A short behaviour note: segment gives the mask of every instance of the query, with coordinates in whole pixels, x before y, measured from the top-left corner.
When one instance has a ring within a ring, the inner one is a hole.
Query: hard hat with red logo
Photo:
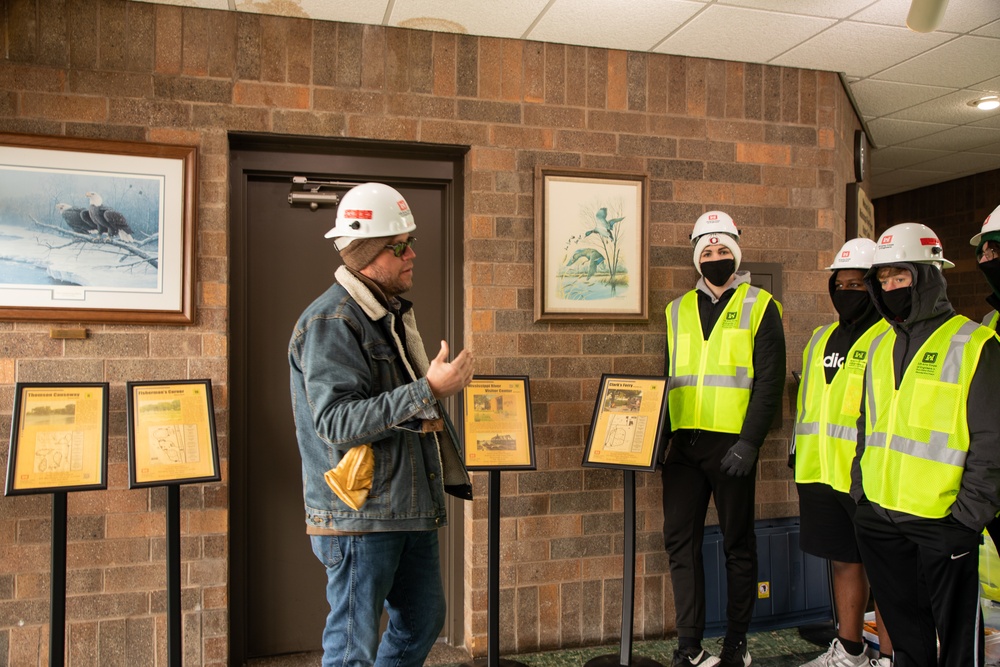
[[[954,264],[943,257],[943,247],[936,233],[925,225],[918,223],[902,223],[889,228],[879,237],[872,261],[872,266],[902,263],[927,263],[936,265],[940,269],[953,268]]]
[[[980,231],[970,239],[970,244],[978,248],[984,239],[981,237],[992,232],[1000,232],[1000,205],[990,213],[992,214],[987,216]]]
[[[343,249],[355,238],[372,238],[391,237],[404,233],[412,232],[416,228],[410,208],[401,194],[390,186],[379,183],[366,183],[354,187],[343,195],[338,208],[334,227],[325,234],[325,238],[344,238],[337,241],[338,248]]]
[[[698,238],[707,234],[719,235],[720,234],[726,234],[738,241],[740,233],[731,217],[726,213],[719,211],[710,211],[701,215],[696,221],[690,237],[693,246],[697,244]]]
[[[876,248],[876,243],[870,239],[860,237],[848,241],[843,245],[833,262],[827,269],[834,271],[845,269],[858,269],[866,272],[871,266]]]

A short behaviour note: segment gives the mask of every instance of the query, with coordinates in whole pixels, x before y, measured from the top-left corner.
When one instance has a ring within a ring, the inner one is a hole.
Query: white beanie
[[[722,245],[727,247],[731,251],[735,261],[735,270],[739,269],[742,257],[742,253],[737,240],[728,234],[722,233],[714,233],[710,234],[705,234],[699,237],[695,245],[693,257],[694,264],[700,275],[701,273],[701,254],[706,247],[712,245]]]

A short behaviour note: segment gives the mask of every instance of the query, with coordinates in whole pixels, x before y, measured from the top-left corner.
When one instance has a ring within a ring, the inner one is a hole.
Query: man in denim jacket
[[[457,433],[439,401],[460,391],[472,380],[473,356],[464,350],[450,364],[448,346],[443,340],[438,357],[428,362],[409,302],[398,296],[412,287],[414,221],[404,198],[395,190],[383,184],[369,183],[352,188],[341,200],[335,227],[325,236],[334,238],[345,264],[336,271],[336,282],[307,308],[297,322],[289,347],[292,403],[302,461],[306,522],[314,552],[327,569],[327,595],[331,609],[323,635],[323,665],[422,665],[444,624],[445,602],[440,576],[437,529],[446,524],[445,492],[471,500],[471,485],[459,451]],[[383,605],[389,614],[389,625],[379,644],[379,624]]]

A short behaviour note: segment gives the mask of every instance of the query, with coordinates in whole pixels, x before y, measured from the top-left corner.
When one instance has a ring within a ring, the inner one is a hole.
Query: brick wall
[[[1000,170],[994,170],[874,200],[876,229],[882,231],[893,225],[905,222],[918,222],[927,225],[939,235],[944,248],[944,256],[955,264],[955,268],[945,271],[949,298],[958,312],[979,322],[992,308],[984,301],[991,292],[982,274],[976,267],[975,248],[969,244],[969,239],[980,231],[983,221],[1000,203]]]
[[[247,131],[469,145],[465,186],[465,338],[477,356],[477,372],[530,375],[538,472],[504,473],[502,486],[503,590],[503,652],[614,641],[620,631],[622,474],[579,467],[599,379],[602,372],[657,374],[662,370],[664,305],[695,283],[688,233],[696,216],[712,207],[728,210],[744,229],[744,261],[782,263],[790,368],[797,368],[808,333],[832,316],[822,268],[843,241],[844,185],[851,171],[850,140],[858,123],[835,74],[700,59],[102,0],[12,0],[1,5],[0,131],[176,143],[199,147],[197,323],[190,327],[88,325],[88,341],[49,342],[48,324],[0,323],[0,463],[6,460],[14,382],[71,378],[112,382],[110,490],[70,496],[69,653],[72,665],[164,664],[163,492],[126,490],[124,382],[132,378],[211,377],[215,387],[224,462],[227,457],[227,131]],[[650,322],[646,324],[533,324],[533,168],[538,165],[648,171],[650,175]],[[47,661],[48,496],[0,499],[0,664],[33,665]],[[185,663],[224,665],[227,653],[227,487],[225,483],[183,489]],[[658,637],[674,628],[672,599],[662,539],[659,476],[638,474],[636,636]],[[475,475],[478,500],[465,509],[465,601],[466,644],[478,655],[486,653],[487,477]],[[763,518],[798,514],[795,490],[784,462],[792,415],[786,400],[785,420],[762,450],[757,515]]]

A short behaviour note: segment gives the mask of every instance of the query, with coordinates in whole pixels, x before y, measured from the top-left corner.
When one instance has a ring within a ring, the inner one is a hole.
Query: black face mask
[[[849,323],[860,319],[866,312],[870,304],[870,298],[867,291],[851,290],[838,290],[833,293],[832,298],[833,304],[839,315],[842,321]]]
[[[983,273],[987,281],[994,293],[1000,296],[1000,257],[989,261],[977,264],[978,269]]]
[[[735,259],[722,259],[720,260],[702,262],[700,266],[702,274],[708,282],[717,287],[723,287],[729,279],[735,272]]]
[[[882,291],[882,301],[889,313],[890,317],[904,322],[910,314],[912,307],[912,287],[903,287],[888,291]]]

